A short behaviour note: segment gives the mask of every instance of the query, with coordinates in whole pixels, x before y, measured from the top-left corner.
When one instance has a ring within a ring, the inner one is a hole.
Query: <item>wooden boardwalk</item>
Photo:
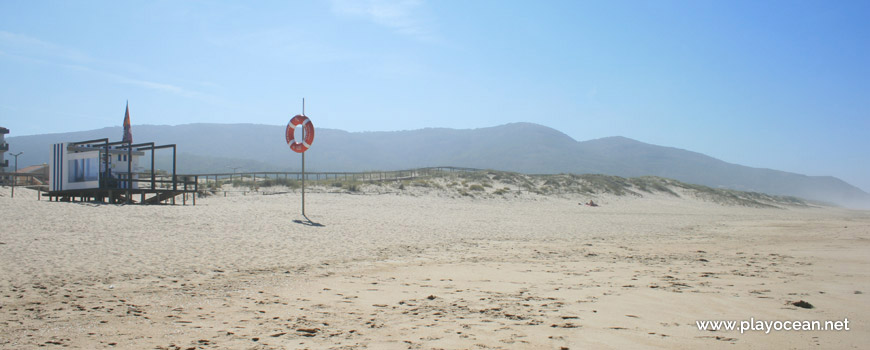
[[[444,166],[437,167],[426,167],[403,170],[383,171],[339,172],[305,172],[304,177],[306,181],[316,180],[330,180],[328,179],[351,181],[399,181],[429,176],[446,173],[459,172],[468,172],[481,171],[482,169],[460,167]],[[196,174],[190,176],[196,176],[200,180],[213,181],[238,179],[241,181],[259,179],[283,179],[302,180],[303,176],[301,172],[261,172],[214,173]]]
[[[268,180],[298,180],[315,181],[327,180],[377,182],[410,180],[416,178],[433,176],[447,173],[480,171],[483,169],[445,166],[385,171],[339,172],[296,172],[252,172],[214,173],[179,175],[160,175],[156,174],[152,177],[150,173],[137,173],[139,178],[130,180],[139,184],[139,188],[101,188],[55,191],[49,191],[47,186],[26,186],[29,188],[38,190],[41,196],[46,196],[52,201],[96,202],[118,204],[157,204],[164,203],[175,204],[176,196],[182,196],[182,204],[186,204],[189,196],[194,206],[201,185],[207,186],[227,181],[254,184]],[[119,182],[127,182],[122,178]]]

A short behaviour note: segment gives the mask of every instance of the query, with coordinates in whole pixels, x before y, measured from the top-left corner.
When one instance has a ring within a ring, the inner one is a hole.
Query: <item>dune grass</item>
[[[761,193],[712,188],[655,176],[646,176],[630,178],[598,174],[563,174],[531,175],[504,171],[482,170],[481,171],[431,172],[398,180],[383,180],[372,178],[366,180],[337,178],[306,181],[306,188],[320,188],[330,192],[365,193],[416,193],[437,191],[445,196],[483,198],[504,198],[508,196],[529,193],[544,196],[591,196],[608,195],[641,197],[645,195],[662,194],[675,197],[689,196],[724,205],[769,208],[788,206],[809,206],[808,202],[800,198],[770,195]],[[267,178],[252,180],[232,179],[232,187],[246,187],[255,191],[260,188],[279,186],[284,186],[295,190],[301,187],[301,181],[293,179]],[[218,188],[230,181],[220,181],[210,184],[210,188]]]

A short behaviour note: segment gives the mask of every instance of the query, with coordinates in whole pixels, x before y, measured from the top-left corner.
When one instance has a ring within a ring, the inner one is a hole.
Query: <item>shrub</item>
[[[295,189],[301,186],[299,181],[293,179],[277,178],[274,179],[268,178],[261,182],[261,186],[264,187],[280,186],[284,186]]]

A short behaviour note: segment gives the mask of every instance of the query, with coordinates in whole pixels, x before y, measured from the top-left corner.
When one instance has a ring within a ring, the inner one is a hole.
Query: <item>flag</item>
[[[124,129],[122,142],[132,144],[133,140],[132,135],[130,117],[129,108],[129,104],[127,103],[126,111],[124,120],[123,125],[123,129]]]

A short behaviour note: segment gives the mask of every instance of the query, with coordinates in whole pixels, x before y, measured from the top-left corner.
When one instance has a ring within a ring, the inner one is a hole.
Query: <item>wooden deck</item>
[[[49,201],[88,202],[93,202],[113,204],[175,204],[177,196],[182,196],[182,204],[186,205],[189,196],[194,206],[199,182],[198,176],[176,176],[166,181],[160,176],[152,178],[129,180],[147,187],[145,188],[101,188],[79,189],[56,191],[42,191],[43,195],[49,197]],[[123,183],[128,180],[119,180]]]

